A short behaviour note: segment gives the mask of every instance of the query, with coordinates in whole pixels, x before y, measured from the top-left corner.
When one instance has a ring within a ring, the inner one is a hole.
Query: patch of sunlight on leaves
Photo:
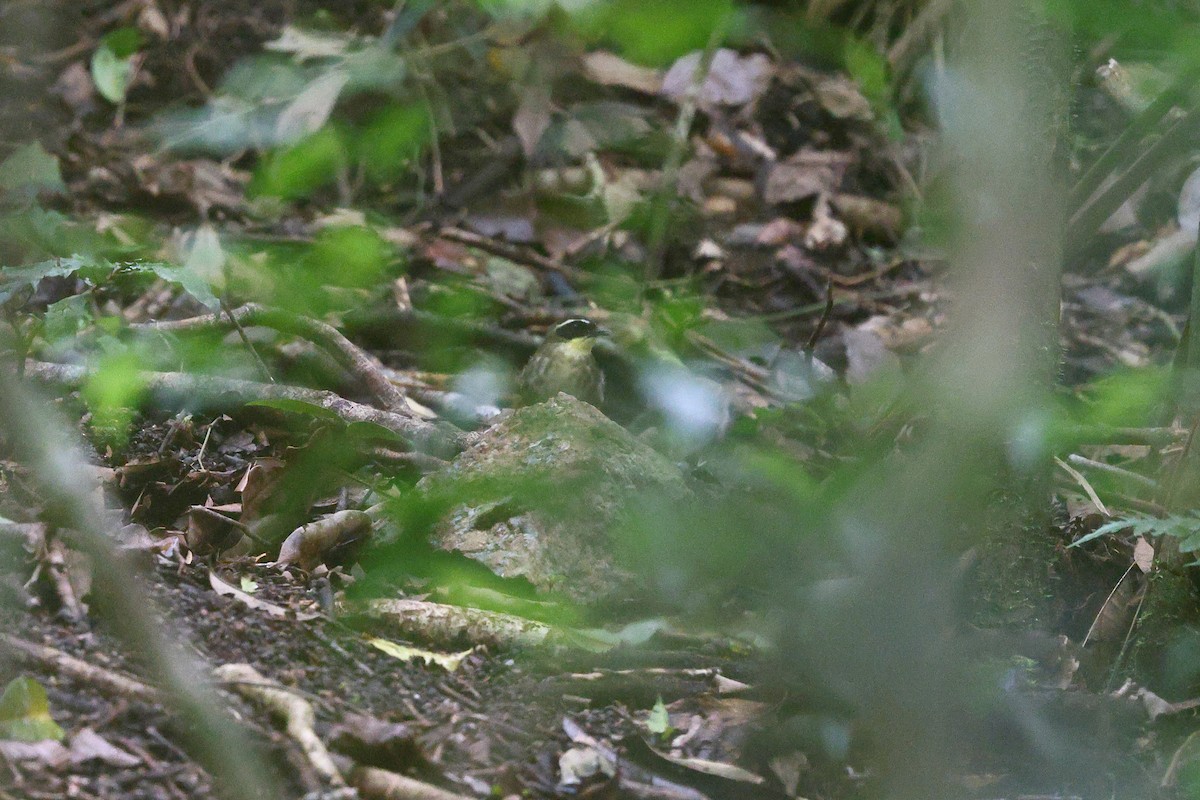
[[[618,44],[623,54],[632,61],[653,66],[664,66],[688,52],[705,48],[714,30],[726,25],[731,18],[733,7],[731,0],[660,0],[650,3],[639,0],[614,0],[606,3],[595,3],[581,8],[572,16],[581,30],[594,36],[606,38]]]
[[[287,200],[293,200],[308,197],[318,189],[332,182],[341,171],[345,170],[348,163],[348,151],[344,136],[340,131],[330,127],[317,132],[283,150],[272,153],[263,159],[252,180],[249,189],[250,196],[271,195]]]
[[[409,662],[420,658],[428,665],[437,665],[450,672],[456,671],[467,656],[472,655],[473,649],[456,653],[440,653],[400,644],[381,638],[368,639],[368,643],[386,654],[403,662]]]
[[[26,675],[9,681],[0,699],[0,739],[31,742],[49,739],[60,742],[65,736],[65,732],[50,716],[47,695],[41,684]]]
[[[131,349],[102,356],[82,387],[81,396],[91,413],[90,425],[94,433],[103,443],[121,447],[127,440],[129,429],[137,407],[146,389],[140,370],[143,360],[139,354]]]
[[[374,286],[383,276],[394,254],[392,246],[384,240],[371,228],[359,226],[328,228],[318,235],[305,260],[308,267],[319,273],[321,281],[327,285],[361,288]]]

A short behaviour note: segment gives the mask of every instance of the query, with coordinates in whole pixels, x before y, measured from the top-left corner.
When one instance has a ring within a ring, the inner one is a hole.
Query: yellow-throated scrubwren
[[[597,337],[608,333],[590,321],[579,317],[563,321],[552,328],[545,339],[518,376],[519,389],[523,401],[527,403],[543,402],[561,391],[581,400],[597,406],[603,401],[604,376],[592,353]]]

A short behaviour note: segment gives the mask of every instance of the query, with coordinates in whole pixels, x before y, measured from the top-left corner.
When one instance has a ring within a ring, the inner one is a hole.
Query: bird
[[[572,318],[559,323],[551,329],[542,345],[538,348],[518,376],[518,386],[522,401],[528,404],[543,402],[561,392],[598,407],[604,399],[604,375],[591,352],[598,338],[608,332],[588,319]]]

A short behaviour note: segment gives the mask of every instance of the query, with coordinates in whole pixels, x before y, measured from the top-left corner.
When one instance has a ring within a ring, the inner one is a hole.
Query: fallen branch
[[[506,647],[519,646],[537,646],[562,640],[561,634],[549,625],[509,614],[408,599],[378,599],[368,603],[367,614],[373,618],[389,621],[406,634],[439,642],[469,641],[473,643]]]
[[[372,767],[359,766],[352,769],[349,774],[350,783],[368,800],[467,800],[468,796],[457,794],[391,771]]]
[[[173,321],[153,322],[130,325],[131,330],[159,333],[169,333],[217,328],[226,329],[232,325],[268,327],[285,333],[301,336],[333,357],[337,363],[362,381],[387,410],[404,415],[409,415],[407,399],[403,392],[385,376],[377,359],[353,343],[332,325],[304,316],[251,303],[228,311]]]
[[[294,400],[314,405],[332,412],[345,422],[370,422],[398,434],[420,451],[447,455],[463,448],[463,435],[431,423],[351,401],[331,392],[287,385],[269,384],[211,375],[198,376],[186,373],[168,373],[140,372],[140,379],[149,391],[191,406],[198,403],[211,409],[225,409],[255,401]],[[31,361],[26,364],[26,375],[31,379],[47,384],[74,389],[80,387],[90,374],[84,366]]]
[[[157,689],[135,679],[100,666],[88,663],[54,648],[38,644],[6,634],[0,634],[0,644],[9,649],[19,660],[37,665],[57,677],[65,677],[87,684],[106,694],[153,704],[162,704],[165,700]]]

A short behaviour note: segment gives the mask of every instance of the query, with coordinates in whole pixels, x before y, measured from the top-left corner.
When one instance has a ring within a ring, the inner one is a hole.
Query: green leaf
[[[49,342],[70,341],[92,322],[92,312],[87,295],[80,294],[67,297],[48,306],[44,317],[44,336]]]
[[[252,401],[246,405],[265,407],[289,413],[297,414],[335,423],[342,424],[343,420],[334,412],[318,405],[299,400],[283,398]]]
[[[302,140],[288,149],[273,153],[261,163],[251,184],[251,194],[277,196],[287,200],[306,197],[332,181],[348,161],[347,150],[341,134],[329,126]]]
[[[648,731],[657,736],[664,737],[672,731],[669,718],[669,714],[660,695],[648,716],[646,723]]]
[[[636,62],[658,66],[665,65],[688,52],[704,49],[714,30],[727,24],[732,11],[731,0],[657,0],[653,3],[642,0],[615,0],[603,5],[588,4],[579,9],[576,20],[584,29],[596,35],[602,35],[618,43],[627,57]]]
[[[26,676],[22,676],[10,681],[0,698],[0,739],[31,742],[49,739],[61,741],[66,733],[50,717],[48,700],[44,688],[35,680]]]
[[[127,26],[111,31],[101,38],[101,44],[109,49],[119,58],[125,59],[135,54],[142,45],[142,36],[137,27]]]
[[[1130,527],[1132,520],[1128,519],[1117,519],[1103,525],[1090,533],[1071,543],[1070,547],[1076,547],[1110,533],[1114,533],[1124,529]]]
[[[178,285],[186,291],[202,304],[211,309],[219,308],[220,302],[207,280],[194,269],[190,269],[188,265],[180,266],[172,265],[159,262],[140,262],[127,265],[132,268],[151,271],[159,278]]]
[[[364,421],[350,422],[346,427],[346,433],[349,438],[359,441],[383,439],[403,444],[406,440],[397,432],[374,422]]]
[[[41,192],[63,193],[66,189],[57,158],[46,151],[38,141],[21,146],[0,164],[0,188],[21,197],[31,197]]]
[[[84,268],[85,264],[79,256],[73,256],[68,258],[56,258],[21,267],[0,267],[0,303],[7,301],[13,294],[26,287],[35,288],[43,278],[68,276]]]
[[[423,103],[409,106],[391,106],[381,111],[366,125],[357,138],[356,148],[358,159],[371,180],[382,183],[399,178],[413,160],[418,157],[430,138],[431,132],[429,111]]]
[[[146,383],[141,371],[143,360],[139,354],[129,349],[104,356],[88,378],[81,390],[81,395],[91,412],[91,426],[94,432],[111,444],[121,445],[125,443],[134,414],[134,409],[139,405],[146,388]]]
[[[124,101],[133,75],[133,61],[131,57],[120,58],[108,44],[102,44],[94,53],[91,62],[91,74],[97,90],[105,99],[114,104],[119,104]]]

